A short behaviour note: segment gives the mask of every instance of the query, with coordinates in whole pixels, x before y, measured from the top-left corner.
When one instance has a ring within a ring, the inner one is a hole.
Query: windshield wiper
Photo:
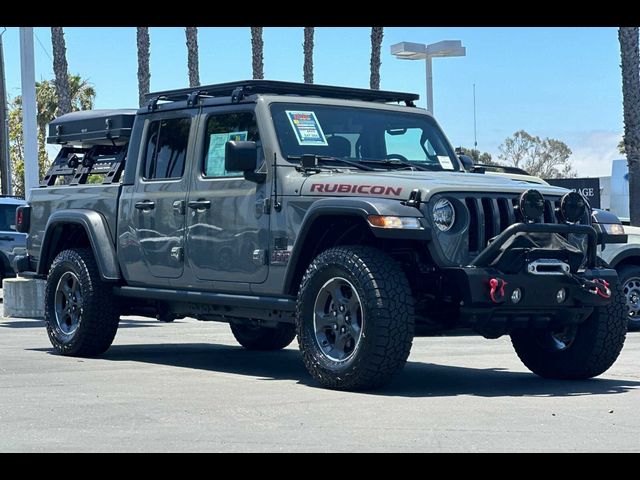
[[[432,171],[432,169],[422,165],[418,165],[410,162],[406,162],[398,159],[390,159],[376,160],[360,159],[359,161],[363,163],[383,165],[386,166],[400,166],[407,167],[421,171]]]
[[[315,159],[317,163],[324,162],[335,162],[354,167],[363,170],[370,171],[374,171],[374,168],[369,167],[360,163],[361,162],[356,162],[337,157],[327,156],[315,155]],[[302,157],[300,156],[293,156],[289,155],[286,159],[291,160],[301,161]]]

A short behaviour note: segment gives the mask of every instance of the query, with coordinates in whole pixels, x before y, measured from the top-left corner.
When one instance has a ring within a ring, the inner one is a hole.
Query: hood
[[[300,191],[301,195],[322,196],[358,196],[396,198],[400,200],[407,200],[413,189],[419,189],[425,202],[434,194],[445,192],[494,193],[520,193],[532,188],[539,190],[544,195],[562,195],[570,191],[563,188],[540,184],[534,184],[506,177],[482,174],[444,171],[425,172],[421,171],[369,172],[359,171],[346,171],[341,173],[325,172],[312,175],[305,179]]]

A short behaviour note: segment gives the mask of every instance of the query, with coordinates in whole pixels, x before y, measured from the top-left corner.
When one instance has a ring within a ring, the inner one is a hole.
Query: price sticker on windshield
[[[444,170],[454,170],[454,166],[449,156],[445,155],[438,155],[437,157],[439,162],[441,166]]]
[[[317,119],[316,114],[312,111],[291,111],[287,110],[286,114],[292,127],[299,145],[304,146],[329,146],[321,126]]]

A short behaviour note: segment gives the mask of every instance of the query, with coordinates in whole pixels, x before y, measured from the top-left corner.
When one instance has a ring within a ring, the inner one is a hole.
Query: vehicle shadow
[[[0,325],[1,328],[12,328],[16,329],[27,328],[44,328],[45,324],[44,320],[36,319],[16,319],[2,318]]]
[[[38,319],[17,319],[3,318],[0,322],[0,328],[13,328],[17,329],[26,328],[44,328],[45,324],[44,320]],[[117,328],[129,328],[152,327],[156,327],[162,324],[156,320],[151,320],[147,321],[138,319],[134,320],[121,319]]]
[[[640,387],[640,382],[623,379],[599,378],[582,381],[559,381],[542,379],[528,372],[515,372],[497,368],[475,368],[416,362],[408,362],[405,367],[388,386],[377,390],[362,392],[367,395],[409,397],[441,397],[467,395],[486,397],[509,396],[531,396],[550,397],[624,393]],[[296,380],[301,384],[320,389],[319,384],[312,379],[304,368],[298,349],[290,349],[274,352],[253,352],[234,346],[196,343],[198,344],[168,344],[114,345],[100,358],[111,361],[131,361],[243,375],[269,380]]]

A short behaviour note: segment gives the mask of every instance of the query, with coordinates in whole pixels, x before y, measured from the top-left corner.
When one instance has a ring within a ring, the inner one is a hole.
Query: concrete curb
[[[44,318],[44,302],[45,280],[39,279],[29,279],[17,277],[2,280],[4,316],[18,318]]]

